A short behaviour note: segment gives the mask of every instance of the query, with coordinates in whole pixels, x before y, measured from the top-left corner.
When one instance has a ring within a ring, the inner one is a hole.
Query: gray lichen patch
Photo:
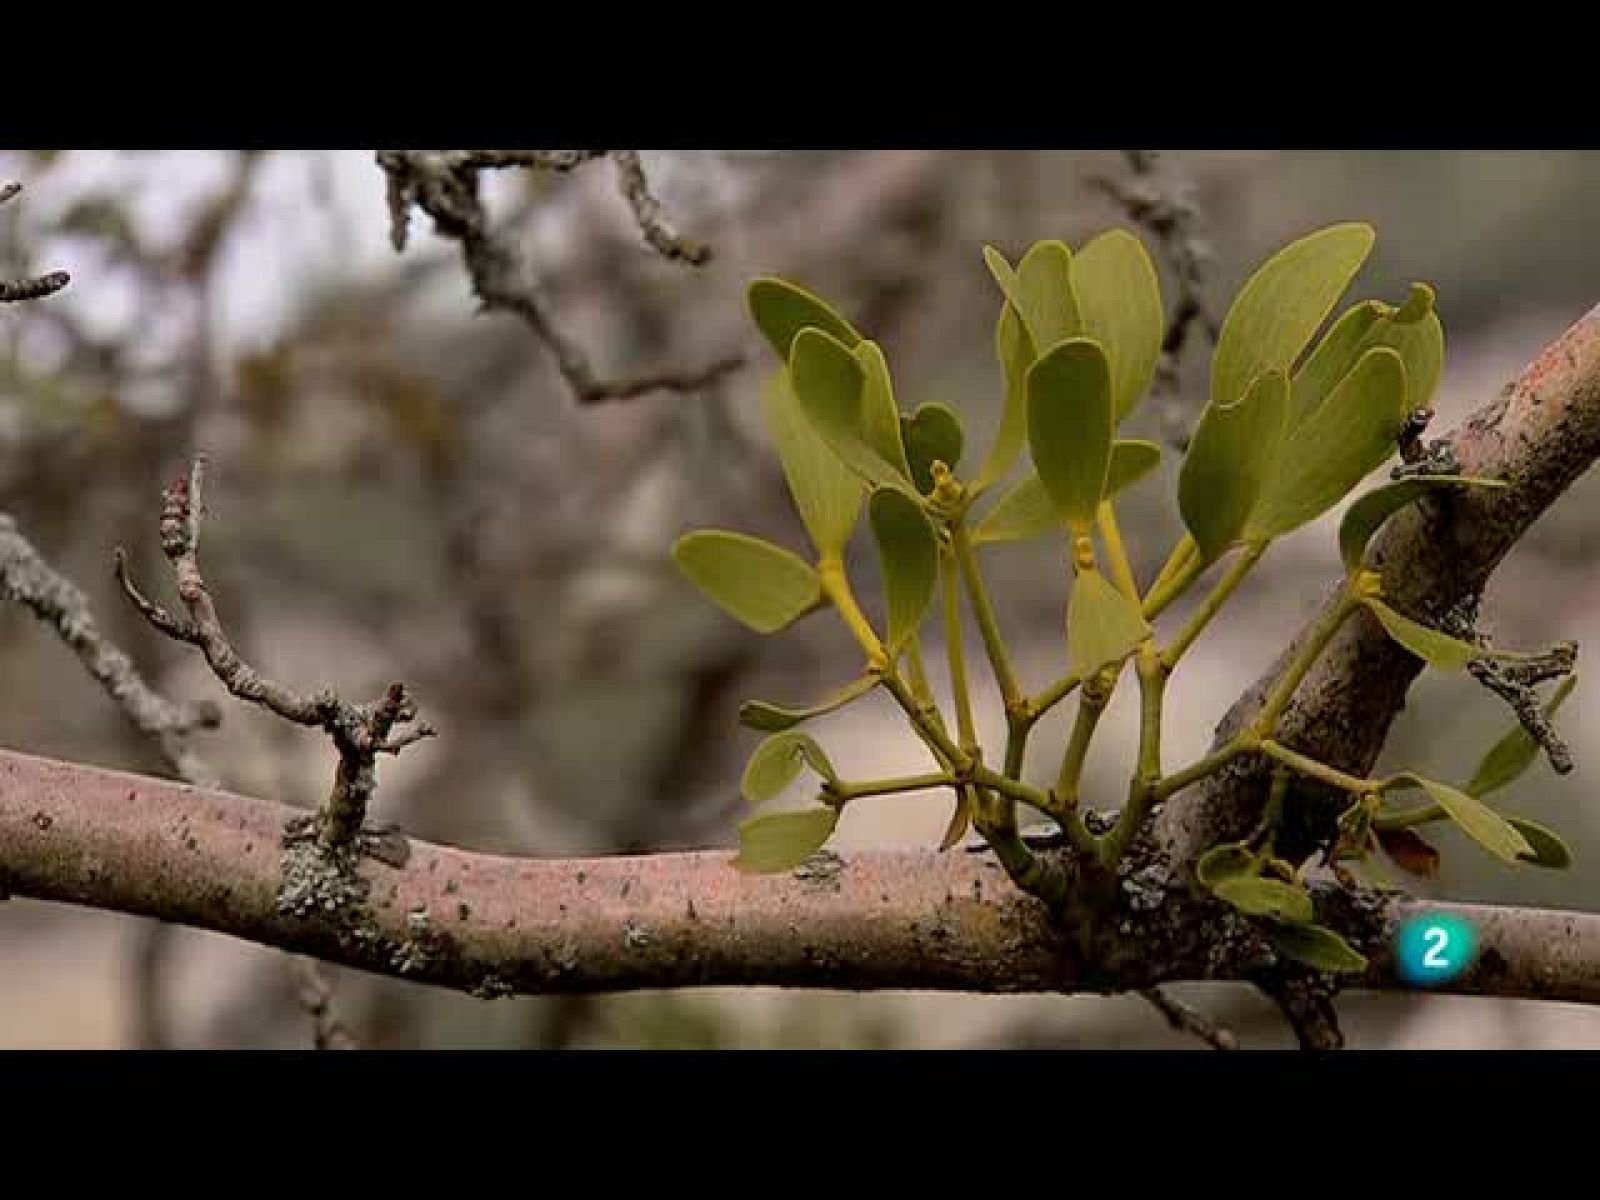
[[[845,864],[840,856],[830,850],[820,850],[804,863],[794,869],[792,873],[795,879],[812,887],[834,892],[840,891],[838,877]]]
[[[407,912],[406,923],[408,936],[391,950],[389,957],[390,965],[403,975],[420,970],[430,962],[433,954],[432,942],[434,938],[431,919],[425,907],[417,907]]]
[[[509,997],[515,995],[515,989],[509,982],[500,976],[491,972],[478,980],[471,988],[469,994],[475,998],[485,1001]]]
[[[308,919],[330,919],[347,928],[371,923],[364,910],[372,886],[357,871],[358,853],[346,847],[325,847],[319,843],[315,817],[301,817],[285,826],[280,864],[282,875],[277,897],[277,910],[282,914]]]

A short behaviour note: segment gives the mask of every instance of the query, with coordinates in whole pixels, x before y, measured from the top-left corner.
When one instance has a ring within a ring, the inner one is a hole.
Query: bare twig
[[[478,171],[483,167],[552,165],[529,156],[548,154],[595,157],[601,152],[465,151],[379,151],[376,158],[387,178],[392,241],[398,251],[405,247],[410,208],[417,205],[433,219],[437,233],[458,242],[475,291],[487,310],[505,311],[521,318],[548,348],[576,401],[584,405],[631,399],[658,391],[695,393],[744,364],[743,354],[728,355],[698,369],[653,371],[615,380],[600,379],[584,351],[559,328],[547,309],[536,282],[508,237],[492,228],[478,194]],[[665,221],[634,158],[635,180],[624,157],[619,162],[621,187],[635,211],[647,240],[663,255],[696,264],[707,260],[710,251],[681,239]],[[584,160],[576,157],[559,160],[566,170]]]
[[[1184,351],[1196,329],[1213,346],[1221,327],[1206,298],[1204,288],[1209,252],[1199,237],[1197,210],[1186,194],[1186,185],[1165,166],[1157,151],[1125,149],[1124,156],[1135,178],[1129,180],[1111,176],[1094,176],[1089,181],[1121,206],[1132,220],[1154,235],[1177,285],[1177,301],[1168,324],[1153,392],[1166,400],[1160,415],[1167,440],[1180,447],[1186,446],[1192,414],[1186,411],[1179,397],[1179,372]]]
[[[0,303],[13,303],[43,298],[61,290],[70,283],[70,275],[64,271],[55,271],[36,276],[13,280],[0,279]],[[21,193],[22,184],[15,182],[0,183],[0,205],[5,203]]]
[[[650,191],[647,177],[637,150],[617,150],[610,153],[617,172],[619,190],[627,201],[646,240],[657,252],[670,261],[684,261],[692,265],[701,265],[711,260],[712,250],[707,244],[683,237],[668,221],[661,203]]]
[[[1162,1014],[1176,1031],[1193,1035],[1218,1051],[1235,1051],[1240,1048],[1237,1036],[1231,1031],[1174,998],[1160,988],[1142,989],[1139,994]]]
[[[166,762],[181,780],[205,786],[219,786],[220,778],[186,743],[186,735],[197,729],[215,728],[222,717],[215,704],[177,705],[154,692],[139,676],[130,659],[102,634],[89,608],[87,597],[74,585],[53,569],[20,533],[10,517],[0,513],[0,598],[21,603],[57,632],[95,680],[101,684],[133,726],[156,741]]]
[[[298,984],[301,1003],[313,1024],[314,1047],[318,1050],[355,1050],[360,1048],[359,1043],[339,1019],[332,1006],[332,991],[320,964],[314,959],[296,955],[291,960]]]
[[[1574,642],[1563,642],[1544,653],[1520,662],[1511,662],[1485,658],[1468,664],[1468,670],[1478,682],[1495,693],[1510,706],[1525,730],[1543,750],[1553,770],[1558,774],[1568,774],[1575,768],[1571,749],[1559,735],[1533,687],[1536,683],[1572,673],[1578,648]]]
[[[331,736],[340,756],[333,788],[319,819],[319,841],[328,848],[351,845],[362,828],[375,786],[375,760],[378,753],[393,753],[435,732],[425,723],[406,733],[394,734],[394,727],[414,721],[418,710],[401,683],[392,684],[381,699],[370,705],[351,705],[327,690],[307,697],[260,673],[240,657],[223,627],[198,562],[203,503],[204,459],[196,458],[187,477],[181,478],[164,492],[160,531],[163,551],[172,566],[179,595],[189,615],[187,623],[146,599],[129,579],[119,550],[118,575],[131,602],[163,633],[200,648],[216,676],[235,696],[262,706],[293,723],[322,729]]]

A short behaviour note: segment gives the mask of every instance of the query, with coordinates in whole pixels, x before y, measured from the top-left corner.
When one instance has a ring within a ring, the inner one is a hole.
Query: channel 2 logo
[[[1439,986],[1459,977],[1474,961],[1478,947],[1477,931],[1471,923],[1451,913],[1426,912],[1406,920],[1399,928],[1396,944],[1396,961],[1400,976],[1410,985],[1424,987]]]

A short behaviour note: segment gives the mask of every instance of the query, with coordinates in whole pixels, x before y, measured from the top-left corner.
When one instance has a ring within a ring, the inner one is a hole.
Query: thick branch
[[[1393,603],[1403,611],[1436,625],[1451,610],[1480,594],[1493,570],[1539,516],[1600,456],[1600,309],[1591,310],[1539,356],[1499,397],[1473,414],[1448,440],[1464,473],[1507,480],[1508,488],[1475,490],[1426,499],[1397,515],[1376,537],[1371,554]],[[1280,726],[1281,741],[1347,772],[1364,775],[1371,769],[1422,663],[1394,642],[1364,612],[1345,626],[1299,689]],[[1257,762],[1242,763],[1169,801],[1157,825],[1165,847],[1178,861],[1189,861],[1219,841],[1244,837],[1255,821],[1265,793],[1265,773]],[[1304,631],[1218,724],[1218,746],[1249,720],[1304,638]]]
[[[0,751],[0,884],[20,895],[163,918],[371,971],[493,995],[726,985],[1021,992],[1117,991],[1188,979],[1236,977],[1214,966],[1225,914],[1212,910],[1207,931],[1168,955],[1149,951],[1156,926],[1135,932],[1114,975],[1090,971],[1053,931],[1041,908],[1012,887],[991,855],[968,852],[902,852],[817,861],[791,876],[747,876],[734,871],[725,852],[573,860],[535,860],[478,854],[413,840],[402,866],[361,856],[353,887],[328,893],[334,905],[299,916],[283,901],[285,878],[305,861],[285,846],[285,830],[303,813],[281,805],[156,779]],[[1478,923],[1483,949],[1478,963],[1448,991],[1600,1003],[1600,915],[1444,905]],[[1364,897],[1341,921],[1373,959],[1367,987],[1398,987],[1386,946],[1414,904]],[[1181,887],[1148,909],[1149,920],[1196,924]],[[1327,895],[1323,903],[1349,907],[1351,899]]]

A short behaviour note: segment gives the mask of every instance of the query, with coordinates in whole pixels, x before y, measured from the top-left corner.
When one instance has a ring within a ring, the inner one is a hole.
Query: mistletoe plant
[[[1380,850],[1409,871],[1428,872],[1438,856],[1416,828],[1447,819],[1503,861],[1564,867],[1569,854],[1555,833],[1488,807],[1483,798],[1527,768],[1537,748],[1519,725],[1491,751],[1471,782],[1461,788],[1413,774],[1357,778],[1284,745],[1277,727],[1297,687],[1344,621],[1364,608],[1405,648],[1435,667],[1456,671],[1495,652],[1409,618],[1386,603],[1383,574],[1366,560],[1369,539],[1390,516],[1430,491],[1503,485],[1428,465],[1367,492],[1346,509],[1339,530],[1344,586],[1245,729],[1197,762],[1168,771],[1160,753],[1166,681],[1274,541],[1325,515],[1415,435],[1440,377],[1445,343],[1431,288],[1417,283],[1399,306],[1370,300],[1350,306],[1317,337],[1372,249],[1374,230],[1353,222],[1319,230],[1277,251],[1242,287],[1222,326],[1211,366],[1210,394],[1178,473],[1177,502],[1186,531],[1148,587],[1136,580],[1117,520],[1116,499],[1161,464],[1160,446],[1118,434],[1154,380],[1166,325],[1157,274],[1139,239],[1115,229],[1073,251],[1060,240],[1036,243],[1015,266],[990,247],[983,252],[1002,298],[994,340],[1006,388],[999,430],[972,474],[962,473],[966,437],[959,414],[937,403],[902,412],[883,351],[830,305],[789,281],[763,277],[749,288],[750,313],[782,364],[763,389],[764,414],[814,553],[807,557],[742,533],[701,529],[679,539],[673,554],[682,571],[735,619],[771,634],[822,608],[835,612],[864,653],[863,674],[809,707],[747,702],[741,722],[767,734],[744,770],[742,792],[756,806],[775,799],[807,769],[821,782],[815,806],[757,816],[742,827],[738,867],[755,873],[791,870],[823,848],[849,804],[874,795],[948,788],[956,806],[942,845],[947,848],[975,827],[1017,884],[1047,902],[1063,902],[1071,883],[1019,835],[1018,804],[1052,817],[1088,868],[1111,875],[1158,804],[1246,755],[1271,760],[1271,787],[1261,823],[1248,840],[1212,847],[1195,866],[1201,884],[1265,927],[1285,953],[1326,970],[1362,970],[1365,960],[1335,932],[1316,925],[1303,871],[1275,856],[1274,841],[1295,776],[1318,780],[1351,796],[1327,861],[1348,882],[1347,862],[1372,864]],[[1070,566],[1064,675],[1035,694],[1023,688],[1002,636],[978,555],[982,548],[1039,537],[1063,540]],[[881,688],[894,698],[933,759],[928,774],[867,781],[842,780],[819,743],[797,727]],[[1081,775],[1095,729],[1129,661],[1140,692],[1141,732],[1125,805],[1115,820],[1091,818],[1082,805]],[[969,690],[963,612],[969,609],[1004,703],[1008,737],[997,766],[979,742]],[[1042,716],[1075,692],[1078,706],[1053,787],[1039,788],[1021,778],[1027,738]],[[864,507],[883,573],[885,611],[876,623],[862,610],[846,567],[846,547]],[[954,729],[929,686],[920,634],[938,601],[949,660]],[[1152,622],[1210,573],[1216,579],[1171,637],[1159,637]],[[1006,488],[1026,449],[1032,467]],[[1393,806],[1402,793],[1421,793],[1421,804]]]

